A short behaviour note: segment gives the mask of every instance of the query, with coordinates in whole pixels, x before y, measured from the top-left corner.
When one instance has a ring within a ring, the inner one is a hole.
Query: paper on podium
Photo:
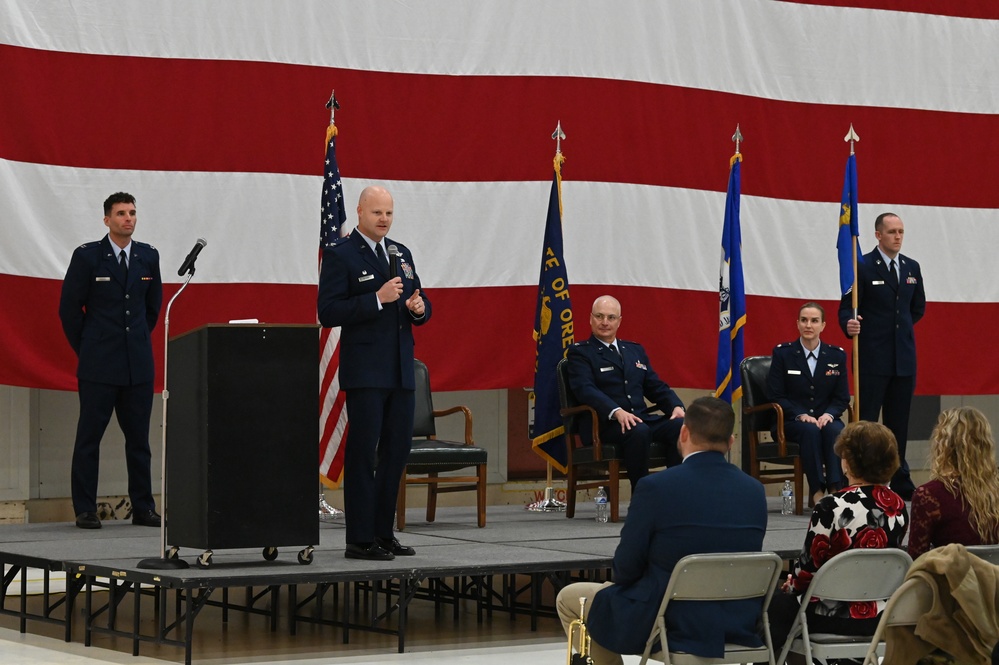
[[[258,324],[259,320],[254,318],[252,319],[239,319],[231,320],[227,323],[232,324]]]

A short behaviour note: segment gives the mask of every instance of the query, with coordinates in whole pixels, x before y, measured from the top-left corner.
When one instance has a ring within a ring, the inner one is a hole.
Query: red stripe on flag
[[[0,46],[0,89],[18,91],[17,103],[0,104],[0,126],[18,128],[0,135],[0,158],[35,163],[116,169],[318,174],[314,129],[329,121],[320,101],[328,98],[331,79],[339,90],[379,90],[379,95],[351,94],[349,128],[338,144],[352,156],[342,171],[344,177],[418,181],[545,181],[542,165],[550,164],[551,144],[536,137],[550,136],[552,118],[560,118],[575,138],[571,160],[572,180],[634,183],[718,191],[717,155],[731,153],[730,136],[737,120],[753,149],[743,183],[743,195],[807,201],[832,201],[842,179],[843,135],[851,122],[863,138],[863,200],[919,205],[999,208],[999,188],[985,187],[969,174],[991,172],[995,154],[999,154],[999,115],[788,102],[713,91],[629,81],[574,77],[413,75],[270,63],[85,55]],[[108,104],[107,81],[129,81],[129,104]],[[492,141],[468,141],[484,127],[497,128]],[[139,145],[141,150],[107,150],[109,145]],[[289,105],[287,99],[317,101]],[[517,100],[512,104],[496,104],[497,99]],[[919,164],[918,168],[899,168],[899,164]]]
[[[319,450],[320,474],[326,480],[326,484],[334,488],[339,484],[343,469],[344,443],[346,439],[346,426],[339,432],[337,427],[341,420],[346,420],[345,405],[345,393],[333,384],[337,376],[339,364],[339,350],[338,337],[330,328],[320,328],[320,361],[319,370],[321,379],[320,396],[320,419],[321,429]],[[332,454],[328,451],[332,445],[333,450]]]
[[[780,0],[786,3],[895,11],[981,19],[999,19],[999,4],[994,0]]]
[[[522,388],[533,384],[534,341],[531,335],[510,332],[532,330],[537,286],[429,289],[434,308],[433,322],[415,330],[417,357],[427,363],[434,375],[435,391]],[[577,322],[576,339],[587,338],[589,306],[597,296],[610,292],[620,300],[626,317],[620,336],[643,343],[660,375],[673,386],[713,390],[716,357],[717,293],[651,288],[573,284],[574,317]],[[75,390],[76,358],[65,339],[56,313],[61,281],[0,275],[0,326],[0,384]],[[926,316],[916,326],[919,367],[917,389],[918,394],[999,394],[999,365],[984,363],[965,349],[980,347],[980,331],[999,327],[999,303],[928,303]],[[240,284],[191,285],[176,301],[171,317],[171,334],[175,336],[204,324],[254,316],[266,323],[313,323],[317,289],[312,285]],[[747,296],[747,311],[766,314],[753,317],[753,324],[746,329],[745,355],[769,355],[776,344],[796,338],[794,323],[800,302],[796,299]],[[829,319],[822,340],[835,345],[849,346],[836,321],[837,302],[823,302]],[[163,323],[153,331],[157,368],[162,371]],[[171,297],[179,285],[165,285],[165,297]],[[974,321],[976,325],[954,326],[954,321]]]

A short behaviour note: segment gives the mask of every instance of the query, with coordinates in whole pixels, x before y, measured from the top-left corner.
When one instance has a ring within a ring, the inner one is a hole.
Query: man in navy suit
[[[684,414],[683,403],[676,394],[653,370],[644,348],[638,343],[616,339],[621,322],[621,305],[615,298],[606,295],[595,299],[589,319],[593,336],[568,348],[567,354],[569,386],[578,400],[594,408],[600,421],[600,440],[621,445],[626,469],[633,491],[639,479],[648,474],[650,444],[654,441],[667,443],[671,456],[669,467],[681,462],[675,450]],[[646,403],[646,399],[653,403],[652,409]],[[664,415],[653,413],[658,408]]]
[[[879,243],[858,265],[856,285],[858,308],[855,316],[850,292],[842,298],[839,311],[839,321],[842,329],[850,337],[858,336],[859,352],[859,416],[861,420],[877,421],[880,413],[882,421],[895,435],[898,446],[901,465],[891,481],[891,488],[906,500],[910,500],[914,487],[905,457],[910,409],[916,378],[916,354],[914,326],[925,313],[926,299],[920,267],[915,260],[900,254],[904,235],[904,224],[897,214],[887,212],[878,216],[875,223],[875,235]]]
[[[773,351],[767,389],[769,399],[779,404],[783,410],[785,434],[788,440],[798,443],[813,505],[827,492],[839,490],[843,483],[840,459],[832,449],[844,425],[841,418],[849,403],[846,355],[841,348],[822,343],[819,337],[826,326],[824,309],[818,303],[808,302],[800,307],[797,322],[799,336],[797,340],[776,346]]]
[[[695,400],[687,411],[678,442],[684,463],[641,479],[633,496],[613,562],[613,583],[574,583],[562,589],[555,603],[567,635],[571,621],[580,617],[580,598],[587,598],[585,610],[587,630],[592,639],[590,653],[595,665],[622,664],[621,654],[638,654],[643,652],[675,563],[689,554],[721,552],[761,551],[767,524],[767,503],[762,484],[727,461],[726,456],[733,443],[734,413],[730,404],[710,396]],[[722,657],[725,642],[754,646],[763,645],[758,630],[760,611],[758,600],[713,602],[672,602],[665,616],[671,649],[704,657]]]
[[[393,534],[393,523],[400,480],[404,472],[412,441],[415,395],[413,325],[422,325],[431,318],[431,303],[421,291],[421,284],[409,249],[387,237],[393,221],[393,198],[385,188],[370,185],[361,192],[357,209],[359,225],[352,233],[324,251],[318,291],[318,318],[323,327],[341,326],[339,375],[341,388],[346,391],[346,405],[349,422],[344,461],[344,508],[346,523],[346,558],[389,561],[398,555],[415,555],[414,549],[400,544]]]
[[[104,222],[109,232],[102,240],[81,245],[74,252],[62,286],[59,314],[66,337],[78,357],[78,388],[80,411],[72,461],[72,499],[78,528],[101,528],[97,507],[100,443],[113,411],[125,437],[125,448],[133,524],[160,527],[160,516],[156,513],[151,484],[149,430],[155,373],[151,336],[163,301],[158,251],[150,245],[131,240],[137,220],[134,196],[119,191],[104,202]]]

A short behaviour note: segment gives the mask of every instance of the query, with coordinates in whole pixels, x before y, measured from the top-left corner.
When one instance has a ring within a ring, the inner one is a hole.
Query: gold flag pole
[[[860,401],[859,360],[859,334],[852,337],[853,360],[852,364],[854,385],[854,405],[852,422],[859,421]],[[858,239],[856,235],[851,234],[853,273],[853,283],[851,290],[853,318],[857,320],[859,307],[858,300]],[[855,155],[855,143],[860,140],[851,123],[849,130],[843,140],[850,143],[850,156]],[[857,215],[857,210],[851,210],[851,215]]]
[[[551,461],[546,460],[546,484],[543,499],[529,504],[524,509],[534,512],[562,512],[566,510],[566,503],[555,498],[553,487],[553,470]],[[566,139],[566,135],[562,129],[561,124],[559,119],[556,128],[551,137],[556,143],[556,152],[555,159],[557,163],[560,159],[561,155],[561,140]],[[561,196],[559,196],[559,202],[561,207]]]

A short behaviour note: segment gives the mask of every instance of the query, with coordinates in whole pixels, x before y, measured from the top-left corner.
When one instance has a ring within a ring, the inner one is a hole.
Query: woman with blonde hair
[[[989,422],[980,411],[972,407],[956,407],[941,412],[931,437],[930,467],[931,480],[914,491],[911,506],[911,526],[908,550],[913,559],[933,548],[952,543],[970,545],[999,543],[999,470],[996,465],[994,440]]]

